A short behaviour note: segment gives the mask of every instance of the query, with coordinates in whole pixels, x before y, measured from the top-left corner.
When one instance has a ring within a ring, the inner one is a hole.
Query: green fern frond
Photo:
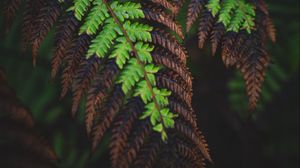
[[[142,119],[150,118],[154,130],[161,133],[163,141],[167,139],[166,128],[174,128],[174,118],[177,116],[171,112],[168,107],[169,103],[168,98],[172,93],[165,89],[160,89],[156,87],[156,81],[155,77],[160,68],[154,65],[151,53],[155,48],[149,44],[152,40],[151,32],[153,28],[147,24],[136,22],[136,19],[146,18],[140,4],[133,2],[124,2],[112,1],[110,4],[103,0],[76,0],[71,8],[74,12],[77,19],[81,21],[86,14],[87,16],[84,20],[83,26],[80,29],[80,33],[85,33],[89,35],[96,35],[89,47],[87,58],[90,58],[96,56],[102,59],[107,58],[114,58],[116,63],[121,71],[117,81],[122,87],[122,89],[127,98],[139,97],[143,100],[146,110],[141,118]],[[88,7],[92,5],[90,12],[88,12]]]
[[[255,25],[254,18],[255,20],[255,11],[254,7],[243,0],[225,0],[221,2],[219,1],[221,0],[210,0],[208,4],[206,6],[211,12],[214,17],[218,17],[218,22],[223,23],[227,31],[239,32],[241,30],[246,30],[249,34],[254,29]]]
[[[220,0],[210,0],[206,7],[211,11],[214,17],[218,14],[221,8]]]
[[[83,25],[80,29],[80,33],[84,33],[85,32],[90,35],[96,34],[97,31],[100,26],[104,23],[105,19],[109,17],[109,15],[107,9],[104,4],[98,1],[94,1],[94,6],[91,10],[86,20]]]
[[[73,6],[68,10],[73,10],[76,18],[81,21],[84,15],[87,11],[89,7],[94,0],[74,0],[74,6]]]

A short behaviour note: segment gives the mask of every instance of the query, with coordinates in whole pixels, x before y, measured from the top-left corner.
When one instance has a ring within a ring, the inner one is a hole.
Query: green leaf
[[[99,28],[109,16],[108,11],[105,5],[102,1],[103,0],[97,0],[93,2],[94,6],[91,10],[86,19],[83,25],[80,29],[80,32],[81,34],[85,32],[89,35],[91,35],[96,34],[96,33]]]
[[[218,17],[218,22],[223,23],[227,31],[239,32],[241,30],[247,30],[248,33],[251,33],[252,29],[254,29],[255,25],[254,18],[255,20],[255,10],[253,6],[249,4],[244,0],[225,0],[221,2],[219,1],[221,0],[210,0],[206,7],[211,12],[214,17]]]
[[[152,95],[151,91],[148,86],[146,81],[142,80],[144,81],[139,82],[136,90],[134,96],[140,96],[145,104],[146,104],[152,100]]]
[[[153,130],[159,132],[160,134],[163,130],[163,124],[159,124],[155,126],[154,125]]]
[[[119,30],[117,29],[119,29],[117,25],[113,20],[114,19],[108,19],[107,21],[106,19],[106,24],[103,28],[103,29],[92,42],[88,51],[87,57],[89,58],[90,57],[94,55],[95,55],[101,58],[104,58],[107,54],[110,48],[113,46],[114,42],[114,41],[117,37]]]
[[[111,4],[111,7],[120,21],[124,22],[126,18],[131,20],[136,19],[143,18],[145,17],[143,12],[139,3],[128,2],[121,4],[119,2],[115,1]]]
[[[137,50],[139,59],[144,63],[146,64],[148,63],[152,63],[153,60],[152,57],[151,53],[154,49],[154,47],[149,45],[150,44],[145,44],[141,42],[138,42],[135,46],[135,47]]]
[[[122,89],[125,94],[126,94],[134,87],[137,82],[141,80],[144,76],[144,74],[143,67],[138,63],[137,59],[133,58],[132,57],[129,61],[129,63],[121,73],[117,82],[122,84]]]
[[[206,7],[211,11],[213,16],[216,16],[221,8],[220,1],[221,0],[210,0]]]
[[[75,4],[68,10],[73,10],[74,12],[74,14],[77,19],[81,21],[83,16],[84,16],[92,2],[94,1],[92,0],[74,0],[73,4]]]
[[[110,58],[114,58],[116,59],[116,63],[120,69],[123,69],[124,66],[130,58],[130,53],[132,49],[129,43],[127,42],[125,37],[119,37],[116,41],[118,42],[117,46],[116,44],[112,53],[109,57]]]

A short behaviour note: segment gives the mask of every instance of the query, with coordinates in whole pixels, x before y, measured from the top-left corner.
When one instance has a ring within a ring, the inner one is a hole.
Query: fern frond
[[[34,36],[32,42],[32,49],[33,55],[32,53],[33,59],[33,65],[37,64],[36,63],[36,58],[38,54],[38,49],[39,49],[42,42],[53,26],[57,20],[60,15],[62,11],[62,8],[58,1],[52,0],[51,0],[44,3],[47,3],[42,5],[44,6],[41,8],[36,20],[38,20],[34,25],[34,29],[35,31]]]
[[[101,66],[101,62],[98,58],[94,57],[92,58],[90,58],[86,61],[81,62],[81,63],[78,68],[78,69],[75,73],[73,84],[73,97],[72,114],[75,115],[78,109],[79,104],[81,99],[83,95],[89,88],[91,81],[95,79],[94,78],[99,69],[100,64]]]
[[[177,14],[179,9],[177,6],[177,4],[173,4],[167,0],[151,0],[152,2],[160,5],[169,10],[174,14]]]
[[[5,80],[0,77],[0,119],[0,136],[1,140],[0,149],[0,155],[4,158],[0,160],[0,165],[4,167],[19,167],[32,168],[45,167],[54,168],[57,166],[53,163],[57,161],[57,157],[53,150],[44,139],[33,130],[34,122],[32,116],[26,107],[25,107],[20,103],[12,89],[8,86]]]
[[[65,57],[66,66],[63,70],[62,81],[62,87],[61,98],[62,98],[66,95],[68,91],[71,87],[74,80],[75,79],[76,71],[77,70],[84,59],[84,55],[87,51],[90,44],[90,37],[86,35],[81,35],[72,41],[69,46]]]
[[[211,160],[207,146],[197,126],[195,115],[191,105],[192,89],[192,77],[186,66],[187,53],[178,40],[184,39],[181,26],[174,21],[174,16],[178,13],[179,9],[183,4],[183,0],[139,2],[113,0],[108,2],[104,0],[75,0],[70,3],[59,4],[68,9],[58,23],[58,32],[56,36],[55,52],[52,62],[52,77],[62,69],[62,90],[61,97],[65,96],[68,90],[72,91],[73,102],[72,111],[74,115],[83,96],[87,95],[86,108],[86,127],[88,135],[91,139],[93,151],[95,150],[108,130],[112,130],[110,145],[111,158],[113,167],[132,167],[145,164],[141,167],[166,165],[163,159],[155,158],[163,153],[169,158],[169,162],[175,166],[180,159],[175,154],[180,139],[184,139],[181,144],[187,146],[192,145],[194,151],[189,154],[181,152],[181,160],[185,163],[191,161],[191,165],[200,165],[204,163],[203,157],[207,160]],[[37,13],[41,13],[41,8],[49,7],[47,3],[36,9],[29,8],[26,12],[33,10]],[[37,22],[35,15],[30,15],[30,25]],[[161,147],[149,152],[149,146]],[[149,162],[146,156],[153,157]],[[47,30],[54,25],[48,24]],[[26,0],[30,3],[37,0]],[[36,36],[28,41],[33,42]],[[193,161],[191,155],[196,156]],[[177,121],[182,123],[178,125]]]
[[[253,46],[252,42],[250,45],[245,47],[244,48],[241,52],[243,55],[240,62],[237,66],[237,68],[239,68],[243,74],[246,84],[247,91],[249,98],[249,108],[252,112],[256,108],[261,91],[263,80],[264,82],[265,74],[266,70],[268,66],[270,60],[269,56],[266,51],[258,46]],[[255,41],[255,40],[260,41],[260,37],[254,36],[252,40]],[[252,47],[252,50],[250,51],[245,51],[245,48],[249,49],[248,48],[248,47]],[[243,45],[247,45],[247,41],[246,43]],[[257,43],[254,44],[257,45]]]
[[[95,151],[102,139],[108,128],[109,129],[110,128],[112,123],[114,119],[117,115],[119,111],[120,111],[122,106],[125,101],[125,96],[120,87],[116,86],[116,87],[111,94],[109,99],[101,110],[99,116],[100,120],[94,125],[92,137],[92,150]]]
[[[39,9],[41,9],[45,3],[40,0],[25,0],[25,7],[22,26],[22,44],[24,48],[27,48],[27,46],[31,46],[32,42],[32,37],[34,37],[34,26],[37,18],[36,18],[39,13]]]
[[[214,25],[211,35],[211,40],[210,38],[211,44],[211,48],[213,57],[215,55],[220,45],[221,45],[222,39],[224,35],[226,30],[225,29],[224,25],[220,23],[218,23]]]
[[[212,30],[214,23],[214,18],[212,14],[208,11],[206,11],[203,13],[203,17],[201,17],[199,25],[198,37],[199,41],[199,48],[203,48],[205,43],[209,36]]]
[[[196,20],[197,20],[201,13],[204,8],[207,1],[208,0],[191,0],[191,1],[188,7],[187,20],[187,32],[189,32],[190,31],[192,26]]]
[[[92,129],[94,125],[94,120],[97,116],[96,115],[96,111],[106,103],[106,101],[109,97],[115,85],[114,86],[114,81],[116,80],[118,76],[120,71],[117,66],[113,61],[111,61],[107,63],[107,64],[103,69],[101,75],[97,76],[88,92],[88,94],[86,106],[86,123],[87,131],[88,135],[90,135],[92,131]]]
[[[218,16],[218,22],[223,23],[223,24],[226,28],[227,31],[231,31],[238,32],[242,29],[248,30],[246,31],[250,34],[255,25],[254,21],[255,13],[254,7],[249,4],[244,1],[246,0],[226,0],[222,2],[219,1],[221,0],[210,0],[207,5],[206,5],[209,11],[211,11],[211,12],[214,17]]]
[[[227,67],[233,66],[240,70],[243,70],[244,76],[246,80],[247,90],[250,99],[249,101],[250,109],[255,109],[259,96],[264,77],[264,73],[270,60],[266,53],[266,46],[267,38],[271,39],[273,42],[276,40],[275,29],[269,15],[267,7],[264,1],[255,2],[251,2],[232,0],[226,0],[222,1],[218,0],[212,0],[201,3],[198,2],[198,9],[195,1],[191,1],[187,21],[187,25],[191,25],[198,19],[200,20],[199,33],[199,47],[203,48],[205,43],[210,36],[212,55],[215,55],[219,48],[221,51],[221,56],[224,63]],[[208,12],[203,12],[202,16],[199,11],[204,11],[208,9]],[[202,9],[203,4],[205,5],[206,9]],[[246,65],[252,68],[245,68]],[[253,36],[258,37],[260,38],[254,38]],[[252,77],[249,76],[251,73]]]
[[[154,167],[156,162],[157,162],[159,155],[160,148],[162,145],[162,143],[158,141],[158,142],[154,140],[149,140],[152,142],[148,144],[141,150],[141,151],[138,155],[133,167],[136,168],[143,167],[147,168],[151,168]]]
[[[6,29],[9,30],[13,22],[17,12],[19,9],[23,1],[24,0],[6,0],[4,4],[3,12],[6,25]]]
[[[120,155],[122,154],[126,147],[127,142],[132,129],[134,128],[134,124],[136,120],[138,120],[139,116],[141,116],[143,112],[143,109],[141,108],[143,105],[142,101],[139,99],[135,99],[137,100],[132,100],[129,102],[127,104],[124,108],[124,111],[128,111],[128,115],[124,113],[119,115],[116,119],[112,132],[111,142],[110,143],[111,153],[112,167],[118,167],[119,159]]]
[[[80,21],[81,21],[85,14],[87,12],[93,1],[94,0],[74,0],[74,6],[72,6],[69,10],[75,11],[74,12],[74,14],[76,18]]]
[[[161,30],[158,29],[151,32],[152,36],[153,43],[159,44],[162,48],[164,48],[168,49],[168,51],[177,56],[183,64],[185,64],[188,56],[187,57],[187,52],[184,47],[182,47],[176,39],[172,37],[173,36],[163,30]]]
[[[145,18],[150,21],[156,22],[168,27],[170,29],[176,33],[181,39],[184,39],[184,36],[182,31],[182,27],[174,21],[170,15],[166,14],[166,12],[159,8],[154,6],[149,6],[148,8],[144,8],[143,11],[145,15]]]
[[[69,44],[70,45],[76,36],[77,31],[79,24],[79,23],[72,13],[68,13],[64,14],[58,25],[57,30],[55,36],[55,50],[52,59],[52,67],[51,76],[53,80],[56,76],[63,61],[63,59],[67,53],[68,48],[70,48]]]

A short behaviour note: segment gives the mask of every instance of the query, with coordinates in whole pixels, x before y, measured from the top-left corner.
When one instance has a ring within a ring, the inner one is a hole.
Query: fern
[[[0,161],[1,166],[6,167],[10,167],[39,168],[37,167],[53,168],[58,167],[54,164],[58,159],[52,148],[46,143],[45,139],[36,133],[33,128],[35,124],[33,118],[31,114],[28,110],[16,97],[14,91],[10,88],[6,82],[4,74],[0,68],[0,88],[1,86],[0,95],[0,131],[1,135],[0,136],[1,143],[0,144],[0,153],[2,158]]]
[[[75,114],[82,99],[86,95],[86,126],[87,132],[92,142],[92,150],[95,150],[106,132],[111,128],[112,132],[110,144],[112,167],[175,167],[180,164],[184,167],[195,165],[203,167],[205,160],[211,160],[206,143],[197,126],[194,112],[191,105],[192,89],[192,78],[186,67],[186,61],[187,55],[185,49],[178,41],[184,38],[181,27],[173,19],[178,13],[179,9],[183,4],[183,0],[165,1],[161,0],[141,3],[133,1],[121,1],[115,0],[108,2],[104,0],[74,0],[71,4],[67,2],[52,0],[56,3],[60,2],[56,9],[66,6],[66,10],[59,10],[59,15],[55,15],[54,19],[47,20],[47,31],[55,24],[57,16],[62,15],[57,27],[55,50],[52,62],[52,78],[62,69],[62,98],[70,90],[73,95],[72,113]],[[36,18],[30,14],[24,25],[24,35],[32,34],[30,27],[36,23]],[[27,3],[40,4],[44,7],[48,7],[48,3],[41,3],[36,0],[28,0],[25,5],[32,6]],[[52,13],[46,13],[37,19],[43,21],[49,16],[54,16]],[[36,40],[34,36],[23,38],[30,44]],[[24,12],[34,11],[34,13],[41,13],[40,8],[36,9],[28,8]],[[149,147],[159,145],[155,150],[148,153]],[[168,156],[169,162],[163,161],[162,156]],[[37,22],[37,28],[46,22]],[[153,160],[147,161],[150,154]]]
[[[10,28],[18,10],[22,2],[22,0],[13,0],[11,1],[6,1],[6,3],[4,5],[3,12],[6,24],[6,29],[9,30],[9,28]]]
[[[264,80],[265,72],[268,66],[270,59],[266,49],[266,43],[268,38],[275,42],[276,38],[274,26],[270,18],[266,5],[264,1],[254,2],[250,1],[249,3],[245,1],[227,0],[222,1],[216,0],[212,0],[208,1],[204,0],[199,0],[195,1],[191,1],[189,7],[187,16],[187,30],[189,31],[198,17],[200,21],[199,28],[199,47],[203,48],[208,38],[211,42],[212,55],[215,55],[219,49],[224,63],[227,67],[235,67],[240,70],[243,74],[246,82],[249,99],[249,106],[250,110],[255,110],[261,90],[262,84]]]
[[[282,85],[287,79],[289,75],[286,71],[284,71],[282,66],[278,61],[274,61],[277,63],[275,64],[271,64],[270,67],[266,73],[265,85],[262,89],[261,100],[257,107],[257,110],[260,111],[264,110],[266,105],[271,102],[272,102],[273,98],[273,94],[274,95],[282,90]],[[229,99],[230,106],[234,111],[241,112],[245,111],[247,108],[247,104],[242,103],[238,104],[237,102],[240,102],[247,99],[247,96],[244,91],[246,89],[243,85],[243,77],[238,73],[233,77],[228,84],[228,88],[229,88],[231,93],[228,95]]]
[[[208,4],[207,5],[208,10],[211,11],[212,14],[215,18],[218,14],[218,22],[223,23],[227,31],[239,32],[241,30],[245,29],[248,33],[252,33],[251,32],[255,25],[254,21],[255,15],[255,11],[253,7],[249,4],[244,1],[246,0],[226,0],[221,3],[220,0],[210,0]]]
[[[168,108],[164,109],[168,104],[167,96],[170,96],[171,92],[156,88],[155,73],[157,73],[159,69],[152,62],[151,52],[155,49],[146,43],[152,41],[150,32],[153,28],[147,25],[136,22],[131,24],[130,20],[136,19],[140,19],[145,17],[140,4],[131,2],[121,3],[115,1],[110,4],[101,0],[93,2],[94,5],[84,23],[83,27],[81,27],[81,32],[85,32],[88,34],[94,34],[103,25],[101,30],[93,41],[88,51],[87,58],[89,58],[95,55],[102,59],[106,57],[115,58],[118,66],[122,72],[118,78],[117,83],[122,85],[122,89],[126,97],[130,98],[133,91],[133,96],[140,96],[145,104],[147,110],[141,119],[144,119],[151,116],[151,122],[154,130],[160,132],[164,141],[167,137],[165,129],[174,127],[174,119],[175,115],[170,112]],[[80,20],[82,15],[86,12],[85,6],[89,5],[84,1],[80,3],[80,1],[76,1],[71,9],[74,9],[75,16]],[[112,55],[109,56],[108,53],[113,47]],[[119,46],[114,46],[114,41],[117,41]],[[80,7],[83,3],[85,7]],[[134,52],[131,57],[130,52]],[[127,63],[126,67],[123,66]]]

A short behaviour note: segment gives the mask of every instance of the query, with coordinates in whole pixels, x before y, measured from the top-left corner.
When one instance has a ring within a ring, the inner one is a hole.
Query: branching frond
[[[53,0],[48,1],[38,0],[26,0],[25,16],[23,30],[24,42],[33,47],[34,56],[46,35],[57,22],[54,55],[52,61],[52,78],[62,71],[62,98],[71,90],[73,99],[72,114],[76,113],[82,99],[86,97],[86,125],[87,133],[92,143],[92,151],[96,149],[107,131],[111,130],[110,152],[113,167],[169,167],[181,165],[203,167],[205,160],[211,160],[206,142],[198,129],[195,114],[192,108],[192,77],[186,66],[187,53],[184,47],[177,41],[184,38],[181,26],[175,22],[174,18],[183,4],[184,0],[154,0],[141,3],[137,1],[76,0],[68,2]],[[168,157],[168,164],[164,159],[160,156]],[[62,10],[63,5],[66,9]]]

